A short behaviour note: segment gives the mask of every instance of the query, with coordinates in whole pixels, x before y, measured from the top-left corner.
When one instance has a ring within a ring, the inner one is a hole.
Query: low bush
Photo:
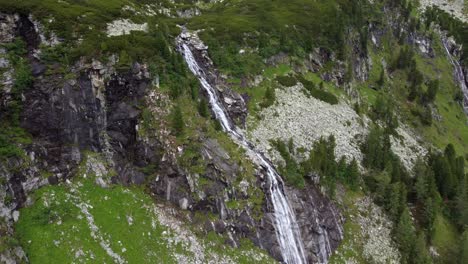
[[[320,89],[319,90],[313,82],[306,79],[302,76],[297,76],[298,80],[302,83],[307,92],[307,95],[312,96],[317,99],[328,103],[332,105],[338,104],[339,101],[337,97],[333,94],[324,90]]]
[[[293,86],[297,84],[297,81],[295,77],[291,76],[277,76],[276,79],[276,81],[282,85],[282,86],[289,87]]]

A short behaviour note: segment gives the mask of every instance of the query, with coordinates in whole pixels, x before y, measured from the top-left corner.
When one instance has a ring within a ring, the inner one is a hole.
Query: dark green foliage
[[[387,95],[383,93],[379,93],[377,97],[376,102],[373,108],[371,113],[371,117],[375,120],[381,120],[386,125],[386,129],[392,132],[398,127],[398,119],[394,112],[395,104],[393,100]]]
[[[390,139],[388,134],[378,127],[373,127],[369,133],[365,142],[361,147],[362,153],[364,154],[363,165],[368,168],[380,171],[384,170],[386,166],[391,159],[392,154],[390,147]]]
[[[297,163],[292,155],[292,151],[290,149],[294,149],[294,145],[290,148],[281,140],[277,140],[272,142],[281,156],[285,162],[285,166],[280,168],[281,175],[285,178],[286,182],[296,187],[303,188],[305,184],[302,168]]]
[[[465,174],[465,178],[462,180],[460,182],[458,189],[456,201],[456,206],[457,224],[461,227],[466,229],[466,228],[468,224],[468,178]],[[468,251],[465,253],[468,254]]]
[[[398,55],[394,60],[391,66],[392,71],[393,70],[410,68],[414,68],[415,62],[413,58],[414,56],[414,51],[408,46],[404,46],[404,47],[400,49]]]
[[[460,250],[460,255],[458,263],[460,264],[467,263],[468,263],[468,230],[465,230],[463,234],[462,235]]]
[[[447,160],[443,155],[439,154],[431,157],[431,166],[434,171],[438,187],[441,194],[446,197],[450,195],[451,196],[453,195],[455,184],[455,179],[450,169],[450,165]]]
[[[464,228],[468,219],[468,195],[466,175],[464,169],[464,159],[462,156],[458,156],[452,144],[448,144],[443,153],[431,154],[429,158],[429,165],[435,177],[437,188],[440,194],[445,200],[450,217],[458,224],[460,228]]]
[[[218,131],[222,131],[223,129],[223,128],[220,121],[216,119],[213,119],[214,125],[215,130]]]
[[[208,104],[205,98],[202,98],[199,102],[197,107],[199,114],[203,117],[207,118],[209,115],[209,111]]]
[[[464,103],[463,102],[463,96],[464,96],[462,91],[459,89],[458,88],[456,92],[455,90],[455,93],[453,97],[454,101],[460,104]]]
[[[418,264],[428,264],[432,263],[432,259],[429,253],[427,248],[425,234],[422,232],[418,232],[418,234],[414,243],[413,248],[411,263]]]
[[[398,243],[401,255],[402,263],[411,263],[412,257],[414,256],[414,252],[413,252],[415,244],[416,237],[414,227],[410,216],[409,209],[405,206],[401,215],[398,220],[397,225],[395,229],[395,241]]]
[[[344,156],[338,161],[337,166],[337,179],[346,184],[353,190],[357,190],[357,189],[359,185],[360,174],[357,161],[353,157],[353,159],[348,165]]]
[[[5,130],[4,128],[0,129],[0,158],[8,158],[16,156],[21,156],[23,152],[14,144],[12,144],[14,135],[8,135]]]
[[[320,100],[328,103],[332,105],[338,104],[338,98],[334,95],[328,92],[323,90],[314,89],[312,90],[308,90],[313,97]]]
[[[379,195],[384,195],[380,198],[383,206],[392,220],[397,221],[406,206],[407,196],[407,192],[405,187],[401,182],[381,186],[381,188],[385,192]]]
[[[294,155],[295,151],[294,141],[293,138],[290,138],[288,141],[288,151],[292,154]]]
[[[297,84],[297,81],[295,77],[291,76],[278,76],[275,78],[278,83],[282,85],[282,86],[289,87],[293,86]]]
[[[336,163],[334,150],[336,145],[335,139],[333,135],[330,135],[327,139],[323,138],[315,142],[313,148],[310,153],[308,160],[304,162],[303,166],[306,172],[318,173],[321,177],[321,184],[329,189],[332,195],[334,191],[338,174],[338,164]]]
[[[311,96],[312,96],[317,99],[328,103],[332,105],[338,104],[338,98],[333,94],[324,90],[323,85],[323,81],[320,85],[320,89],[318,89],[314,83],[306,79],[301,75],[300,75],[296,78],[302,83],[304,87],[307,92],[306,95]]]
[[[432,234],[433,226],[435,218],[436,212],[438,211],[439,195],[435,181],[433,172],[422,160],[418,160],[413,168],[415,180],[414,189],[416,195],[416,199],[417,205],[420,209],[420,221],[423,228],[430,234]]]
[[[432,111],[430,107],[423,107],[423,109],[421,113],[420,114],[420,119],[422,124],[427,126],[431,126],[432,124]]]
[[[334,151],[336,144],[334,136],[330,135],[327,139],[322,138],[314,143],[314,147],[309,156],[308,163],[310,165],[310,169],[322,175],[333,177],[336,173],[337,168],[337,164],[336,164]]]
[[[427,86],[428,87],[423,100],[425,104],[426,103],[430,103],[434,102],[435,99],[438,91],[439,89],[439,80],[437,79],[436,79],[429,81],[429,82]]]
[[[430,160],[430,164],[434,173],[437,185],[442,196],[452,199],[455,195],[459,181],[464,177],[464,168],[461,169],[457,166],[463,165],[463,163],[458,161],[453,145],[449,144],[446,148],[444,154],[435,154],[431,155]]]
[[[171,114],[172,116],[172,118],[171,123],[174,135],[179,136],[183,134],[185,125],[182,112],[180,107],[178,106],[179,105],[175,106]]]
[[[45,46],[41,46],[41,52],[40,57],[41,61],[46,63],[47,64],[59,63],[64,65],[68,65],[70,64],[69,57],[69,52],[68,47],[64,44],[62,43],[53,47]]]
[[[275,88],[270,86],[268,86],[265,92],[265,94],[263,100],[260,105],[260,106],[265,108],[270,106],[273,105],[276,99]]]
[[[199,84],[198,80],[194,78],[190,78],[189,83],[190,89],[190,93],[191,99],[195,101],[198,100],[199,96]],[[206,100],[205,103],[207,103]]]
[[[377,85],[381,88],[384,85],[385,81],[385,73],[383,68],[382,68],[380,73],[379,78],[377,81]]]

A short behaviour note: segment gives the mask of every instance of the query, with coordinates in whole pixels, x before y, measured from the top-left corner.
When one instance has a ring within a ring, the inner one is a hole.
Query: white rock
[[[423,12],[427,7],[433,6],[434,5],[459,19],[464,22],[468,22],[468,17],[466,9],[464,7],[464,1],[467,1],[465,0],[420,0],[420,8]]]
[[[15,211],[12,212],[12,216],[15,223],[16,222],[19,220],[20,212],[15,210]]]
[[[118,36],[130,34],[131,31],[140,31],[147,32],[148,30],[148,25],[147,23],[139,24],[134,23],[127,19],[120,19],[107,24],[107,34],[109,37],[114,36]]]
[[[183,198],[179,200],[179,205],[182,210],[187,210],[188,206],[188,200],[185,198]]]
[[[309,151],[313,147],[313,143],[323,137],[327,137],[334,134],[336,142],[335,155],[338,160],[343,156],[350,160],[355,157],[358,161],[362,160],[362,156],[357,138],[368,133],[367,125],[362,125],[358,122],[361,118],[350,106],[343,102],[336,105],[331,105],[312,97],[308,98],[301,90],[304,88],[299,84],[296,86],[283,89],[276,89],[277,104],[262,110],[260,114],[263,118],[255,124],[256,120],[249,119],[247,127],[255,125],[252,131],[249,131],[248,135],[254,143],[258,143],[260,150],[271,155],[272,160],[281,161],[283,160],[276,151],[267,151],[274,148],[270,145],[270,140],[280,139],[286,142],[292,137],[296,148],[304,148],[307,156]]]

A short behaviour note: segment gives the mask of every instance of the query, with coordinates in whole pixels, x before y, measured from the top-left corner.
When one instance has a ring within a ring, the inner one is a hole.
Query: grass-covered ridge
[[[210,55],[217,66],[221,69],[236,76],[259,73],[263,58],[268,58],[281,52],[287,53],[294,56],[303,57],[314,48],[320,46],[336,52],[339,56],[344,55],[344,37],[345,24],[360,24],[360,13],[354,13],[361,8],[361,1],[343,1],[339,0],[327,1],[322,0],[318,1],[300,0],[285,1],[255,0],[251,1],[226,1],[216,4],[210,9],[205,11],[201,16],[193,18],[189,23],[189,27],[193,29],[205,29],[201,34],[202,38],[210,48]],[[246,48],[245,52],[239,55],[239,50]]]

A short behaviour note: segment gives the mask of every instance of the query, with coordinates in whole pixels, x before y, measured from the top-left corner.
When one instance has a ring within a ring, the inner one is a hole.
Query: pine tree
[[[405,206],[395,229],[395,239],[398,243],[402,259],[402,263],[410,263],[411,258],[413,254],[414,244],[416,237],[411,217],[410,216],[409,209]]]
[[[268,107],[274,104],[274,103],[276,99],[275,88],[273,87],[267,87],[267,88],[264,95],[263,101],[261,104],[262,107]]]
[[[173,133],[177,136],[179,136],[183,134],[184,132],[184,128],[185,124],[183,119],[183,115],[180,107],[179,106],[175,106],[173,110],[172,117],[172,123]]]
[[[452,197],[456,183],[455,177],[451,171],[451,167],[446,157],[438,154],[432,157],[431,165],[434,172],[435,177],[439,191],[443,197],[449,198]]]
[[[427,250],[426,241],[425,236],[423,232],[418,232],[418,234],[415,242],[414,243],[414,249],[412,253],[411,263],[418,264],[427,264],[432,263],[432,260]]]
[[[347,165],[345,156],[342,156],[339,161],[337,165],[337,178],[344,182],[347,180],[348,176],[347,177],[348,169],[348,165]]]
[[[352,159],[354,160],[352,160],[347,168],[346,177],[347,175],[347,181],[349,184],[351,188],[351,189],[356,190],[358,186],[359,180],[359,171],[357,162],[355,158]]]
[[[400,185],[399,183],[395,183],[387,186],[385,192],[384,203],[384,207],[386,210],[388,214],[394,221],[398,220],[401,210],[402,206],[401,203],[401,197],[402,197]]]
[[[437,206],[433,199],[430,197],[426,197],[423,202],[422,223],[422,224],[429,234],[432,234],[433,228],[434,223],[437,211]]]
[[[427,168],[423,161],[420,159],[418,159],[413,168],[413,173],[416,181],[415,182],[414,189],[415,187],[416,196],[418,201],[423,201],[428,195],[428,186],[426,176],[427,172]]]
[[[457,195],[456,203],[457,215],[457,221],[459,226],[463,228],[467,228],[468,226],[468,178],[466,175],[465,177],[461,182]]]

